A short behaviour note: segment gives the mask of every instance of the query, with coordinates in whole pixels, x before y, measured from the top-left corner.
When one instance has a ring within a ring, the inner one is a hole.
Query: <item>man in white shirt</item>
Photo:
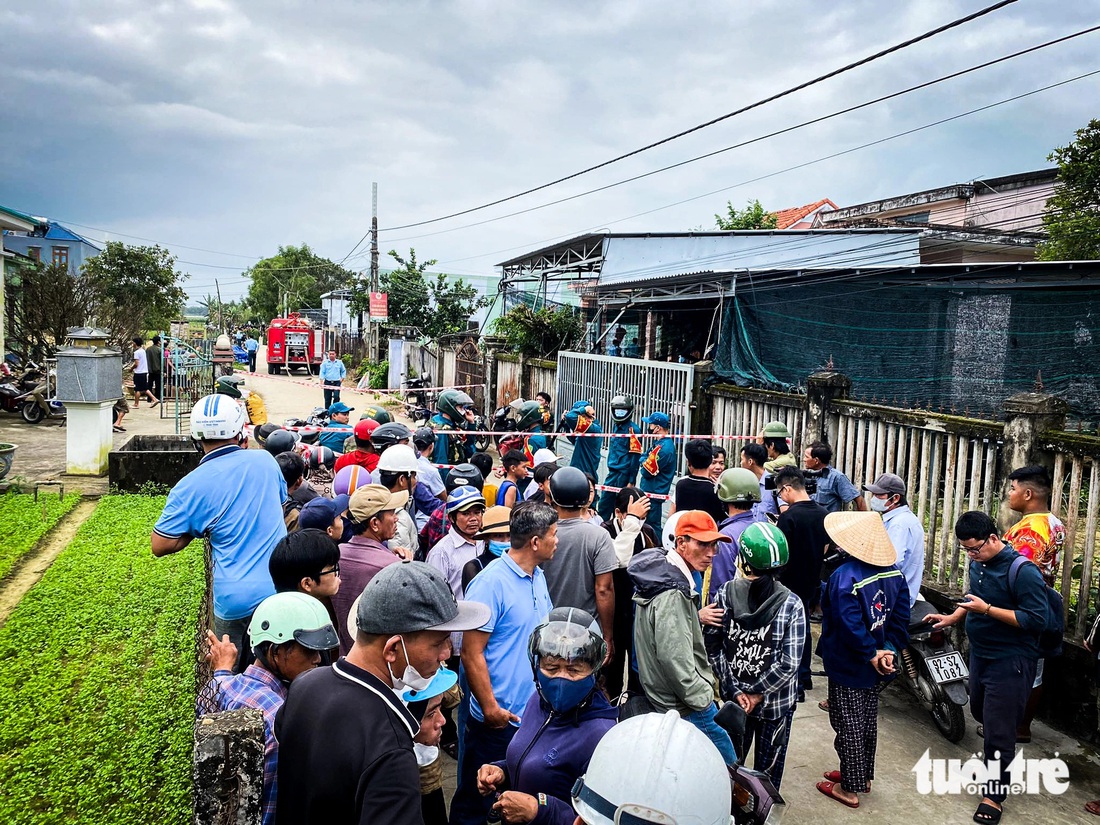
[[[925,562],[925,532],[920,521],[910,508],[906,499],[906,484],[898,475],[883,472],[872,484],[865,484],[862,488],[872,494],[869,504],[872,511],[881,513],[889,537],[897,553],[896,565],[905,577],[909,592],[911,608],[919,596]]]
[[[134,404],[134,408],[138,409],[140,399],[144,396],[150,401],[153,408],[160,403],[156,396],[151,392],[149,384],[149,375],[148,356],[144,346],[144,339],[136,336],[133,340],[135,348],[133,355]]]

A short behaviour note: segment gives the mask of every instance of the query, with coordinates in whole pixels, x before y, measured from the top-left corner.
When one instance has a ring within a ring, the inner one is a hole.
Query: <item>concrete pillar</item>
[[[1012,396],[1004,402],[1005,423],[1003,444],[998,472],[998,480],[1000,484],[1001,505],[998,511],[998,526],[1003,532],[1015,522],[1020,515],[1007,506],[1007,477],[1014,469],[1031,464],[1049,463],[1039,448],[1042,434],[1047,431],[1064,431],[1068,406],[1062,399],[1041,393],[1024,392]]]
[[[712,396],[704,390],[704,386],[713,373],[713,362],[707,361],[694,364],[693,388],[690,406],[691,433],[698,434],[712,434],[714,429],[712,425],[713,409]]]
[[[194,825],[260,825],[262,808],[264,735],[262,712],[254,709],[242,709],[205,715],[196,722],[193,757],[194,809]]]
[[[654,360],[656,357],[656,313],[652,310],[647,310],[645,316],[644,351],[644,357],[648,360]]]
[[[104,476],[108,469],[108,457],[112,447],[112,427],[114,419],[114,401],[93,402],[66,402],[67,413],[66,434],[67,443],[66,462],[66,473],[71,475]]]
[[[828,429],[827,425],[831,402],[836,399],[848,397],[852,384],[851,379],[842,373],[834,371],[820,371],[808,376],[807,383],[806,416],[801,442],[802,449],[819,440],[827,440]],[[801,461],[801,455],[796,457]]]

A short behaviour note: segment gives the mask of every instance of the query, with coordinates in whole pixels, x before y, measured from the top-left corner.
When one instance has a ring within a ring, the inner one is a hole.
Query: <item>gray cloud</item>
[[[280,244],[308,242],[325,255],[341,259],[370,224],[370,181],[379,181],[382,226],[412,223],[490,200],[575,170],[742,105],[984,5],[981,1],[892,4],[863,0],[828,5],[802,0],[745,4],[407,2],[70,2],[47,2],[0,12],[6,55],[0,74],[5,102],[0,130],[5,152],[0,179],[0,204],[110,230],[242,255],[268,255]],[[1095,23],[1094,3],[1019,3],[855,72],[570,183],[476,215],[420,229],[384,233],[382,245],[412,246],[459,272],[487,272],[508,253],[596,226],[635,231],[711,226],[713,212],[755,196],[776,210],[826,197],[849,203],[972,178],[1041,168],[1049,151],[1095,115],[1096,81],[1085,81],[933,130],[633,220],[613,222],[1094,69],[1097,34],[885,104],[610,191],[480,227],[436,233],[577,192],[761,134]],[[244,259],[176,249],[199,294],[218,277],[226,295],[241,292]]]

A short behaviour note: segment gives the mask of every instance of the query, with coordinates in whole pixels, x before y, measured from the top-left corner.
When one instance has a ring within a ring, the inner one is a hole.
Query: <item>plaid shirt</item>
[[[273,825],[275,820],[277,776],[278,742],[274,734],[275,715],[286,699],[287,687],[269,671],[253,663],[241,674],[235,675],[227,670],[216,671],[214,677],[219,693],[219,710],[223,711],[247,708],[259,709],[263,714],[265,739],[263,796],[262,801],[262,825]]]
[[[446,517],[445,504],[438,507],[430,516],[427,523],[419,533],[419,553],[416,558],[420,561],[425,561],[430,551],[449,531],[449,523]]]
[[[763,694],[763,699],[752,714],[763,720],[776,720],[785,716],[796,705],[798,685],[797,673],[806,637],[806,618],[802,602],[795,594],[788,592],[787,598],[770,624],[757,630],[745,630],[735,623],[723,587],[718,592],[716,602],[725,612],[721,629],[704,625],[704,638],[711,667],[718,679],[720,696],[727,701],[733,700],[737,694]]]

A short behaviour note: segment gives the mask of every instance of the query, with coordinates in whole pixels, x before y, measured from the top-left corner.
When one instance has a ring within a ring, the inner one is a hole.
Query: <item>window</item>
[[[41,247],[35,246],[30,246],[27,250],[27,254],[30,259],[37,261],[41,261]]]
[[[53,264],[67,267],[69,263],[69,248],[66,246],[54,246],[52,248]]]

